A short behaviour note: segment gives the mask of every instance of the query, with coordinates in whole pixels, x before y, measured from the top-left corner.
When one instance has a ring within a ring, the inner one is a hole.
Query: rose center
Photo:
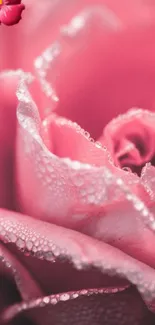
[[[105,129],[103,138],[101,137],[100,141],[106,145],[111,154],[116,165],[124,169],[129,169],[134,172],[140,175],[142,169],[146,163],[151,162],[152,165],[155,165],[155,147],[154,140],[155,134],[154,127],[154,123],[152,115],[147,111],[138,110],[134,110],[112,121]]]

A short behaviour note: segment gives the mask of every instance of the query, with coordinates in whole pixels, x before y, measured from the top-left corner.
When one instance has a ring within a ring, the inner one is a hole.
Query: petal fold
[[[44,325],[50,325],[52,323],[56,325],[69,325],[73,324],[87,325],[91,324],[100,325],[117,325],[115,324],[124,325],[153,325],[155,320],[154,315],[148,311],[145,305],[140,298],[135,289],[132,288],[120,293],[104,294],[95,294],[89,293],[87,296],[86,290],[80,293],[66,294],[60,296],[60,302],[57,301],[56,297],[51,296],[32,301],[28,304],[23,304],[14,306],[7,311],[4,316],[4,319],[9,319],[16,315],[16,320],[20,319],[20,315],[23,314],[28,315],[38,325],[42,325],[42,321],[44,318]]]
[[[118,249],[94,239],[80,233],[43,222],[26,216],[1,210],[0,223],[0,236],[1,240],[9,243],[13,243],[17,249],[21,250],[25,255],[30,254],[39,258],[47,260],[51,263],[58,259],[63,262],[64,258],[73,263],[74,267],[81,271],[83,268],[94,267],[100,270],[105,274],[120,277],[126,279],[131,283],[135,285],[148,305],[152,304],[152,309],[155,298],[155,271],[145,264],[136,260],[128,255],[125,254]],[[60,276],[63,276],[62,271]],[[14,236],[12,239],[12,232]]]

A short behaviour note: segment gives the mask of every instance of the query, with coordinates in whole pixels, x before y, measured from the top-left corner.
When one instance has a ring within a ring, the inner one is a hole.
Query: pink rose
[[[154,58],[155,14],[155,2],[134,0],[126,1],[102,0],[77,1],[56,1],[46,0],[47,2],[26,0],[25,18],[20,22],[20,28],[1,26],[1,52],[2,72],[0,78],[1,95],[0,100],[0,207],[0,265],[1,277],[0,306],[0,324],[73,325],[153,325],[155,321],[155,256],[154,252],[155,238],[155,168],[155,150],[154,145],[155,127],[154,98],[155,70]],[[22,68],[26,73],[20,70],[3,71],[7,69]]]

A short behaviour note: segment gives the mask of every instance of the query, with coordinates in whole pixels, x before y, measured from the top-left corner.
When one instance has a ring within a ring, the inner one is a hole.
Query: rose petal
[[[22,298],[22,299],[27,301],[30,299],[39,297],[41,295],[41,291],[38,285],[33,278],[29,273],[25,267],[21,264],[19,260],[8,251],[6,247],[2,247],[4,246],[2,244],[0,247],[0,273],[5,270],[4,274],[8,275],[13,280],[16,285],[19,292]],[[12,232],[12,240],[15,236]]]
[[[152,44],[152,40],[155,30],[155,26],[142,27],[138,26],[127,29],[117,15],[103,6],[99,7],[88,8],[77,16],[67,25],[62,27],[55,43],[50,47],[40,56],[36,62],[36,67],[42,83],[48,96],[52,98],[57,96],[59,100],[56,105],[56,112],[60,115],[66,117],[75,122],[90,133],[93,138],[97,139],[102,133],[103,127],[115,116],[134,106],[146,108],[154,109],[154,82],[152,81],[154,77],[154,65],[152,53],[154,53],[154,49]],[[144,39],[147,39],[147,47],[143,50]],[[136,57],[135,53],[144,53]],[[115,58],[112,56],[115,50]],[[53,110],[53,102],[50,109]],[[146,62],[150,63],[146,67]],[[133,53],[133,46],[135,50]]]
[[[31,256],[35,250],[35,245],[32,249],[32,252],[29,253],[30,248],[29,249],[26,254],[17,250],[19,248],[12,245],[9,245],[16,255],[25,266],[29,269],[31,273],[35,275],[35,278],[41,287],[45,295],[57,295],[64,292],[76,292],[82,290],[92,291],[95,290],[98,292],[101,288],[108,292],[114,290],[118,290],[130,286],[129,281],[116,275],[112,276],[111,277],[110,272],[105,274],[100,270],[91,266],[88,268],[83,268],[79,269],[75,268],[73,264],[63,256],[62,260],[53,256],[52,252],[46,250],[34,252],[35,256]],[[30,241],[26,246],[30,247],[31,245],[32,245]]]
[[[0,275],[1,281],[0,304],[0,319],[3,312],[10,306],[23,300],[27,301],[30,299],[40,297],[42,292],[39,286],[31,275],[27,270],[13,254],[9,252],[9,250],[1,244],[0,247]],[[14,234],[12,234],[12,239],[14,238]],[[0,323],[2,323],[1,319]]]
[[[154,128],[155,114],[151,112],[145,110],[139,109],[133,109],[123,115],[120,115],[109,123],[105,128],[102,135],[99,140],[103,145],[107,146],[116,164],[123,167],[128,166],[134,169],[135,166],[138,166],[140,170],[148,161],[152,162],[155,155],[155,151],[154,140],[155,132]]]
[[[126,202],[129,198],[135,210],[138,200],[135,195],[139,196],[147,205],[149,201],[145,187],[140,184],[140,179],[132,173],[127,173],[113,166],[109,159],[108,152],[105,151],[106,165],[98,168],[89,164],[83,164],[77,161],[73,161],[67,158],[59,158],[49,151],[45,145],[41,136],[41,129],[42,125],[37,108],[30,95],[25,84],[22,81],[18,94],[20,102],[18,113],[19,130],[17,140],[16,173],[17,199],[20,210],[33,216],[39,218],[58,224],[77,229],[81,229],[81,224],[86,224],[90,218],[89,214],[96,214],[104,212],[104,208],[112,202],[124,201]],[[140,214],[142,219],[152,220],[149,211],[143,215],[143,210]],[[88,143],[93,153],[94,143]],[[93,159],[94,156],[87,155]],[[145,210],[147,209],[144,203]]]
[[[42,122],[42,129],[41,133],[45,144],[49,150],[59,157],[65,158],[69,158],[73,160],[79,161],[84,163],[88,163],[95,166],[102,166],[108,164],[108,159],[107,155],[103,149],[97,144],[92,140],[92,142],[90,138],[89,134],[82,129],[77,124],[70,121],[66,119],[61,118],[55,115],[50,115],[50,117],[46,119]]]
[[[155,167],[153,166],[150,165],[152,164],[148,164],[143,168],[141,177],[142,181],[145,185],[146,190],[148,191],[149,195],[150,196],[152,200],[152,204],[154,205],[155,199],[155,194],[154,190],[155,186]]]
[[[4,71],[0,73],[0,144],[1,142],[0,151],[0,207],[11,209],[15,208],[14,201],[14,191],[13,187],[14,183],[14,160],[15,148],[14,148],[16,136],[16,110],[18,102],[16,96],[16,92],[19,81],[23,73],[21,70],[14,71],[10,70],[11,71]]]
[[[93,266],[100,269],[104,273],[115,275],[125,278],[135,285],[136,285],[143,298],[148,302],[154,302],[155,296],[154,280],[155,272],[152,268],[134,259],[117,249],[99,241],[74,231],[66,229],[40,221],[22,215],[1,210],[0,223],[1,228],[0,235],[2,241],[13,243],[18,249],[22,249],[27,255],[27,251],[32,252],[35,256],[39,258],[39,256],[45,259],[50,259],[46,252],[50,253],[50,258],[51,262],[55,259],[63,257],[69,259],[74,264],[76,268],[81,269],[89,266]],[[16,238],[12,242],[11,233],[13,232]],[[31,241],[32,246],[28,245]]]
[[[3,4],[6,5],[16,5],[21,3],[21,0],[3,0]]]
[[[118,0],[116,4],[116,0],[81,0],[77,1],[67,0],[65,2],[62,0],[46,0],[46,7],[42,0],[23,0],[26,7],[24,14],[24,19],[21,20],[19,29],[17,25],[8,30],[5,26],[1,26],[0,37],[1,56],[3,54],[3,68],[11,69],[21,67],[27,71],[32,70],[33,61],[35,57],[39,55],[49,44],[55,38],[60,26],[60,25],[67,24],[69,20],[79,12],[90,5],[90,6],[99,4],[100,5],[102,4],[108,8],[117,15],[126,27],[135,24],[147,24],[151,25],[154,20],[154,10],[152,10],[152,4],[148,2],[133,0],[130,1]],[[8,56],[8,47],[13,56]],[[27,50],[29,47],[29,55],[27,55]],[[14,62],[14,53],[16,55],[16,59]],[[38,40],[38,32],[40,36]],[[14,42],[10,41],[14,38]]]
[[[0,22],[6,25],[12,25],[16,24],[20,21],[22,12],[25,8],[26,7],[22,4],[13,5],[15,4],[11,5],[3,5],[0,9]]]
[[[95,73],[97,73],[100,63],[95,64],[94,55],[100,57],[101,48],[98,48],[98,41],[102,38],[103,43],[107,42],[109,37],[113,37],[123,30],[122,22],[118,18],[111,10],[104,6],[88,6],[84,11],[80,12],[78,16],[73,17],[69,24],[62,26],[55,42],[42,53],[42,56],[38,57],[35,63],[36,70],[44,91],[52,100],[56,102],[60,100],[57,104],[57,110],[60,115],[65,115],[68,119],[70,114],[71,120],[81,125],[85,130],[90,131],[87,126],[93,123],[95,128],[98,117],[97,118],[92,115],[93,120],[89,121],[91,117],[90,110],[92,110],[92,102],[80,104],[81,96],[87,99],[91,92],[98,98],[94,84],[96,84],[96,80],[94,80]],[[67,82],[69,86],[66,87],[66,95],[70,102],[66,108],[66,103],[62,101],[63,109],[61,103],[61,96],[62,84],[64,84],[64,65],[68,64],[69,60],[72,67],[71,75],[72,81],[70,79],[70,72],[67,76]],[[76,92],[76,103],[72,103],[75,97],[75,90]],[[78,64],[82,75],[77,70]],[[82,122],[78,117],[80,114],[82,118]],[[94,105],[97,109],[96,114],[98,111],[98,105]],[[92,53],[89,58],[88,53]],[[61,107],[64,111],[60,112]],[[70,87],[70,82],[72,83],[72,87]],[[90,136],[94,136],[93,132]],[[82,80],[82,88],[81,85],[81,78]],[[52,105],[51,109],[53,109],[53,102]],[[59,78],[61,74],[61,79]]]
[[[93,211],[92,214],[92,218],[88,221],[86,225],[83,225],[82,231],[86,234],[88,234],[96,238],[108,243],[135,258],[142,261],[150,266],[155,267],[155,256],[154,251],[155,241],[155,237],[154,233],[147,228],[142,219],[139,212],[143,207],[142,203],[139,204],[139,209],[132,210],[130,204],[126,202],[120,202],[117,204],[112,204],[106,207],[105,207],[104,211],[99,213],[94,218]],[[155,217],[154,209],[152,210],[154,217]]]
[[[0,206],[7,208],[13,208],[13,162],[14,148],[16,129],[16,115],[17,99],[15,95],[16,90],[18,81],[18,75],[12,72],[8,73],[7,72],[0,75],[0,144],[1,142],[0,151]]]
[[[133,211],[127,202],[120,202],[120,203],[111,205],[96,215],[92,208],[92,213],[90,212],[89,216],[84,223],[82,223],[81,231],[87,234],[109,243],[116,247],[153,267],[155,266],[154,253],[155,238],[154,234],[147,229],[139,215],[139,211]],[[52,116],[44,121],[44,139],[50,150],[60,157],[66,157],[68,156],[73,159],[77,159],[82,162],[84,158],[85,160],[90,163],[94,162],[95,166],[98,162],[106,164],[105,158],[97,155],[97,151],[95,156],[88,141],[83,136],[82,130],[79,129],[78,126],[64,119],[58,118],[56,116]],[[145,120],[147,123],[147,117],[153,117],[150,113],[141,111],[143,113],[137,111],[136,116],[138,117],[140,114],[145,115]],[[140,204],[139,209],[143,208]],[[84,148],[85,144],[87,148]],[[95,160],[91,160],[95,157]]]
[[[117,325],[115,324],[124,325],[154,325],[155,317],[151,313],[147,311],[146,307],[140,298],[135,289],[132,288],[120,293],[110,294],[96,294],[88,296],[81,293],[71,295],[67,294],[62,295],[59,302],[57,304],[57,299],[52,296],[43,298],[39,300],[33,301],[28,304],[14,306],[5,313],[4,318],[7,319],[22,313],[26,314],[38,324],[42,325],[43,318],[45,325],[51,324],[51,320],[56,325],[68,325],[75,324],[86,325],[91,324],[100,325],[104,323],[104,325]],[[21,319],[18,316],[15,320]]]
[[[66,0],[65,2],[62,0],[46,0],[46,6],[44,6],[44,2],[40,0],[33,0],[33,6],[31,0],[23,0],[26,6],[26,10],[24,14],[24,18],[20,24],[20,28],[22,28],[22,32],[20,36],[19,43],[20,45],[19,52],[22,47],[21,61],[20,61],[23,68],[27,71],[32,70],[33,59],[37,56],[54,40],[61,25],[67,24],[70,19],[86,7],[96,5],[102,5],[107,8],[118,17],[122,21],[125,26],[136,24],[148,24],[150,25],[153,20],[154,23],[154,11],[152,10],[152,6],[148,3],[143,3],[136,0],[127,1],[121,0],[116,1],[114,0],[77,0],[79,1]],[[23,53],[27,53],[27,48],[29,48],[29,57]],[[37,38],[39,32],[40,38]],[[18,30],[18,36],[20,31]],[[34,44],[34,39],[35,41],[35,47]],[[15,32],[12,33],[15,35]]]

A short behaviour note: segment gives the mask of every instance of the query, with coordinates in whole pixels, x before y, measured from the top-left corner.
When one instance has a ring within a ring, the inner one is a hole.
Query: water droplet
[[[44,255],[45,259],[49,261],[53,261],[54,259],[53,253],[49,251],[50,252],[46,252]]]
[[[45,304],[49,304],[50,302],[50,298],[49,297],[45,297],[44,296],[43,301]]]
[[[87,139],[91,137],[90,136],[89,132],[85,131],[84,130],[84,134]]]
[[[82,290],[81,290],[80,294],[82,295],[86,295],[88,292],[88,290],[84,289]]]
[[[80,296],[79,295],[78,293],[74,293],[72,296],[74,299]]]
[[[139,211],[143,210],[144,206],[144,203],[140,201],[137,200],[134,204],[135,209],[138,211]]]
[[[21,239],[19,238],[16,243],[17,246],[22,249],[23,248],[25,247],[25,242]]]
[[[70,299],[69,293],[68,295],[67,293],[65,294],[60,295],[60,301],[66,301]]]
[[[54,256],[58,257],[60,254],[60,250],[57,248],[53,250],[53,252]]]
[[[32,240],[34,243],[37,239],[34,235],[31,240]]]
[[[127,193],[126,198],[128,201],[132,201],[133,197],[132,194],[128,194]]]
[[[102,144],[99,142],[95,142],[95,146],[98,148],[102,148]]]
[[[83,269],[83,265],[80,260],[79,260],[76,258],[73,259],[74,266],[75,264],[76,269],[80,270]]]
[[[35,254],[37,251],[37,247],[33,246],[32,249],[32,250]]]
[[[142,215],[145,217],[149,216],[148,215],[148,210],[144,208],[142,212]]]
[[[17,239],[16,235],[12,233],[9,233],[8,236],[9,240],[13,243],[15,243]]]
[[[38,247],[39,245],[39,240],[36,240],[35,242],[35,246]]]
[[[118,185],[123,185],[123,182],[121,178],[118,178],[116,182]]]
[[[57,305],[57,301],[58,302],[56,298],[51,298],[51,304],[55,305],[56,303]]]
[[[27,241],[26,244],[27,249],[30,250],[32,249],[33,245],[34,244],[30,241]]]

